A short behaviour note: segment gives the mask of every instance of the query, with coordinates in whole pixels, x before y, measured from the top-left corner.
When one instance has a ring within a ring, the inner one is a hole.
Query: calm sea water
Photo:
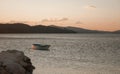
[[[83,67],[91,67],[103,65],[104,66],[113,66],[117,68],[120,68],[120,34],[0,34],[0,51],[7,50],[12,50],[16,49],[17,50],[24,51],[25,55],[26,55],[31,58],[31,59],[33,63],[37,69],[41,67],[44,68],[50,67],[59,68],[67,68],[78,69],[78,70]],[[50,50],[50,51],[32,50],[29,49],[33,43],[47,44],[51,45]]]

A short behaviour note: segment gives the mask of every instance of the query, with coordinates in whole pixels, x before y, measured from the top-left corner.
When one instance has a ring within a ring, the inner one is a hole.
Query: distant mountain
[[[32,26],[32,31],[34,31],[36,33],[76,33],[76,32],[68,29],[62,28],[51,26],[47,26],[39,25],[35,25],[37,26]]]
[[[31,26],[26,24],[20,23],[16,23],[12,24],[6,23],[8,24],[0,24],[0,33],[77,33],[73,31],[68,29],[55,27],[49,26],[45,26],[41,25]]]
[[[67,27],[63,27],[51,25],[50,26],[57,28],[66,29],[71,30],[77,33],[112,33],[108,31],[105,31],[93,30],[86,29],[77,27],[73,27],[69,26]]]
[[[30,32],[30,28],[31,28],[29,25],[21,23],[16,23],[12,24],[6,23],[8,24],[0,24],[0,33],[26,33]]]
[[[118,30],[116,31],[112,32],[115,33],[120,34],[120,30]]]
[[[104,31],[92,30],[82,28],[72,27],[66,27],[66,29],[72,30],[78,33],[111,33],[107,31]]]
[[[63,27],[52,25],[48,26],[40,25],[31,26],[27,24],[20,23],[16,23],[10,24],[11,23],[7,23],[5,24],[0,24],[0,33],[120,33],[120,30],[113,32],[104,31],[92,30],[82,28],[74,27],[69,27],[71,26],[67,27]]]

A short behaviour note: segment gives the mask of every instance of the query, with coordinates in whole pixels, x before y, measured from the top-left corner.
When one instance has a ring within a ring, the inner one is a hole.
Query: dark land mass
[[[116,30],[118,31],[114,31],[113,33],[120,34],[120,30]]]
[[[61,27],[52,25],[48,26],[40,25],[31,26],[27,24],[19,23],[11,23],[13,24],[9,23],[3,24],[1,22],[0,27],[0,33],[120,33],[120,29],[119,31],[109,32],[110,31],[105,31],[91,30],[82,28],[74,27]]]
[[[50,26],[45,26],[41,25],[31,26],[26,24],[20,23],[16,23],[12,24],[0,24],[0,33],[77,33],[75,32],[74,31],[63,28],[59,28],[55,27],[57,28]]]
[[[111,33],[107,31],[105,31],[93,30],[86,29],[82,28],[74,27],[65,27],[68,29],[74,31],[78,33]]]

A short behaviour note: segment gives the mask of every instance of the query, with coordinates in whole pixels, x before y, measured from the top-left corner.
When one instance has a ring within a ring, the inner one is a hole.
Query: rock
[[[2,51],[0,54],[0,74],[32,74],[32,73],[35,68],[32,64],[30,59],[26,56],[25,56],[23,52],[16,50],[8,50],[6,51]]]

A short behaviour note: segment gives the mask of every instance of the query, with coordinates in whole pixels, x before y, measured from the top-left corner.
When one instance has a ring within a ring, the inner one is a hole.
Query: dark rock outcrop
[[[23,52],[15,50],[8,50],[6,51],[2,51],[0,54],[0,74],[32,74],[32,73],[35,68],[32,64],[30,59],[26,56],[25,56]]]

